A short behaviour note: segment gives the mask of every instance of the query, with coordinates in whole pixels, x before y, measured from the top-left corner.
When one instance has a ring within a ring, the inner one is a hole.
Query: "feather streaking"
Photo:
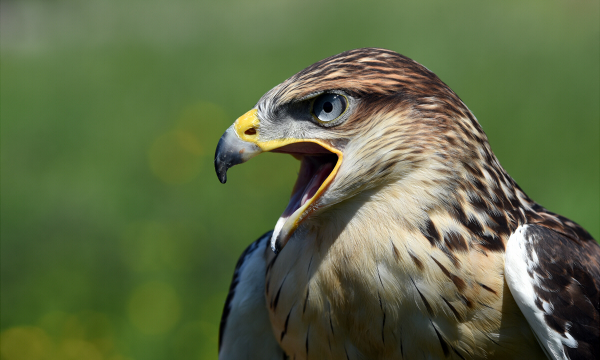
[[[600,247],[581,226],[538,205],[524,193],[498,162],[479,123],[458,96],[432,72],[410,59],[389,50],[369,48],[348,51],[323,60],[299,72],[264,95],[253,110],[237,121],[221,140],[214,162],[222,179],[226,169],[263,151],[289,152],[303,161],[296,190],[305,188],[304,203],[294,204],[294,194],[272,237],[276,254],[267,246],[252,245],[242,256],[238,269],[251,253],[253,262],[264,261],[265,283],[251,285],[263,298],[267,312],[237,308],[235,321],[229,314],[236,299],[252,295],[238,292],[240,275],[236,271],[221,325],[221,359],[252,358],[255,350],[266,344],[279,344],[271,358],[310,359],[533,359],[548,357],[560,359],[592,359],[600,357],[599,313],[600,309]],[[320,122],[312,115],[314,99],[327,93],[343,96],[348,102],[346,111],[331,123]],[[321,182],[314,196],[309,191],[317,176],[307,186],[302,181],[303,173],[321,172]],[[266,322],[267,313],[273,334],[258,333],[240,324]],[[253,154],[225,164],[224,150],[233,155],[239,145]],[[512,258],[505,258],[508,245]]]

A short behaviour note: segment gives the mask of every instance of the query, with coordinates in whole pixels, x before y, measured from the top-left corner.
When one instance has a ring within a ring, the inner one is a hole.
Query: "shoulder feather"
[[[600,248],[595,241],[573,241],[572,236],[567,235],[570,231],[557,231],[541,224],[528,224],[519,227],[511,236],[507,245],[505,263],[506,281],[512,294],[531,327],[547,356],[552,359],[596,359],[600,357]]]

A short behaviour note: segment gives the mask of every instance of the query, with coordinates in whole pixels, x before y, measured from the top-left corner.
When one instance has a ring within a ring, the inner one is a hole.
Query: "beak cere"
[[[284,139],[261,142],[259,138],[260,133],[256,109],[253,109],[242,116],[228,129],[219,141],[215,155],[215,170],[221,183],[226,183],[226,173],[229,168],[246,161],[262,152],[267,151],[291,154],[301,161],[300,171],[289,202],[285,210],[277,222],[271,240],[271,248],[276,253],[281,251],[293,233],[304,219],[319,207],[318,200],[331,183],[341,164],[342,152],[328,143],[318,139]]]
[[[228,169],[233,166],[242,163],[259,154],[263,151],[256,142],[257,134],[256,130],[258,126],[259,121],[256,115],[257,109],[252,109],[238,119],[231,125],[220,139],[217,146],[214,163],[217,175],[221,183],[225,184],[227,179],[226,174]]]

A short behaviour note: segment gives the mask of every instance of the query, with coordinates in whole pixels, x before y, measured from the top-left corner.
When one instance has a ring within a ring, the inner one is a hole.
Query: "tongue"
[[[300,205],[297,207],[303,206],[307,201],[313,197],[319,188],[333,169],[333,164],[329,163],[325,163],[319,167],[309,183],[305,188],[302,196]]]
[[[288,204],[282,216],[286,218],[291,215],[311,198],[313,197],[321,185],[333,169],[333,164],[329,163],[320,164],[315,170],[315,164],[307,163],[303,160],[299,176],[292,195]]]
[[[333,170],[334,164],[328,162],[320,164],[310,161],[305,157],[302,161],[299,175],[289,202],[285,210],[277,222],[274,231],[274,238],[276,238],[288,218],[314,196],[327,177],[331,172]]]

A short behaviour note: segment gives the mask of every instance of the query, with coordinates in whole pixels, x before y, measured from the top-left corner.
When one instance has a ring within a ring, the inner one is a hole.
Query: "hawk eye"
[[[346,111],[347,105],[347,101],[344,95],[326,93],[319,96],[314,100],[312,108],[312,112],[315,118],[321,122],[330,122],[336,119]]]

